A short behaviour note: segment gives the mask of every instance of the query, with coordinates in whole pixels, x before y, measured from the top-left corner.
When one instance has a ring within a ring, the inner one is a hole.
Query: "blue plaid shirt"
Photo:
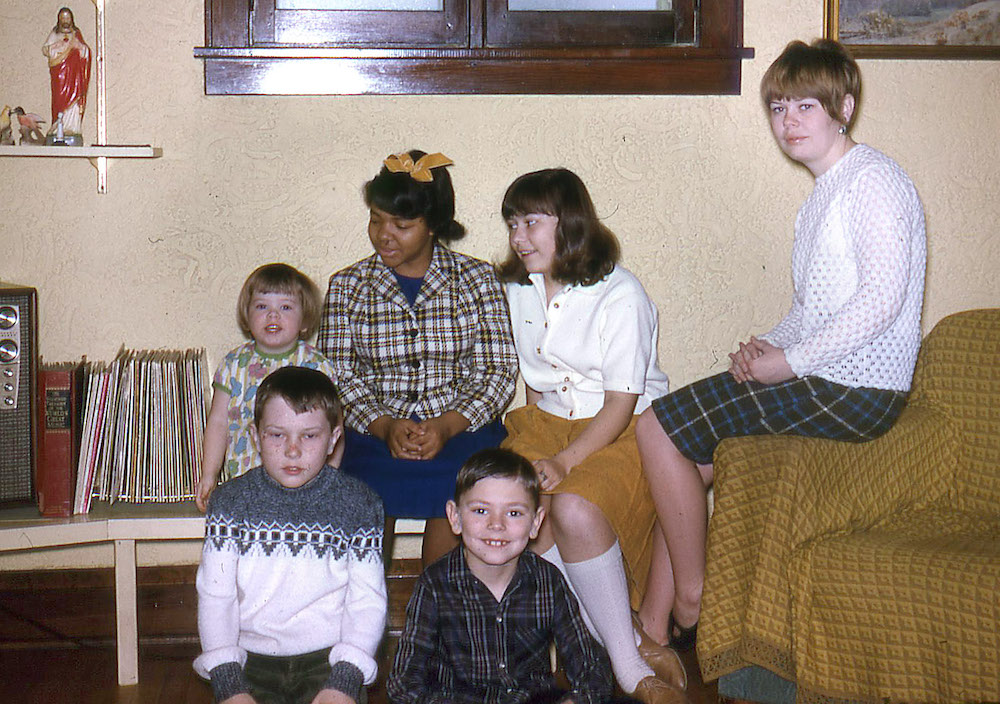
[[[415,587],[407,609],[407,617],[387,687],[392,704],[518,704],[558,688],[550,668],[549,645],[554,641],[573,691],[565,696],[578,704],[596,704],[610,700],[613,687],[611,665],[605,650],[590,634],[579,613],[577,602],[557,568],[528,550],[521,555],[516,572],[500,602],[469,569],[461,545],[425,570]]]

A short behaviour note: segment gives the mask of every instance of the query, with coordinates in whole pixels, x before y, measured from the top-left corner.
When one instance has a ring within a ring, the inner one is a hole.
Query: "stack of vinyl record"
[[[136,502],[174,502],[193,498],[202,465],[202,441],[206,419],[205,404],[206,372],[205,349],[138,351],[123,348],[111,363],[87,362],[85,369],[85,399],[74,513],[88,513],[92,500]]]

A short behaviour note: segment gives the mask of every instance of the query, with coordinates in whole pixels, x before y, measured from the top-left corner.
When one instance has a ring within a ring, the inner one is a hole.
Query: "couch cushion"
[[[793,556],[789,567],[795,617],[795,660],[800,696],[819,695],[833,698],[931,702],[1000,701],[1000,514],[965,513],[938,506],[894,516],[889,523],[866,531],[825,539],[800,548]]]

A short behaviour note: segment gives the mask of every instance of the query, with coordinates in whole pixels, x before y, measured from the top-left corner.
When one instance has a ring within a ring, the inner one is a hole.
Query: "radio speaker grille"
[[[0,504],[29,502],[34,500],[33,484],[35,453],[35,420],[38,359],[37,334],[37,295],[35,289],[0,282]]]

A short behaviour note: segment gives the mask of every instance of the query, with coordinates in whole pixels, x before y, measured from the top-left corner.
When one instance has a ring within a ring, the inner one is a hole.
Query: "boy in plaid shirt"
[[[536,535],[545,513],[539,504],[540,486],[536,472],[526,459],[508,450],[488,449],[474,454],[459,471],[454,499],[447,503],[448,521],[463,543],[424,571],[415,587],[387,689],[393,704],[495,704],[574,702],[578,704],[596,704],[610,700],[612,693],[612,675],[608,655],[584,625],[575,599],[558,569],[525,548]],[[559,688],[550,669],[549,646],[554,640],[571,687],[569,692]]]

